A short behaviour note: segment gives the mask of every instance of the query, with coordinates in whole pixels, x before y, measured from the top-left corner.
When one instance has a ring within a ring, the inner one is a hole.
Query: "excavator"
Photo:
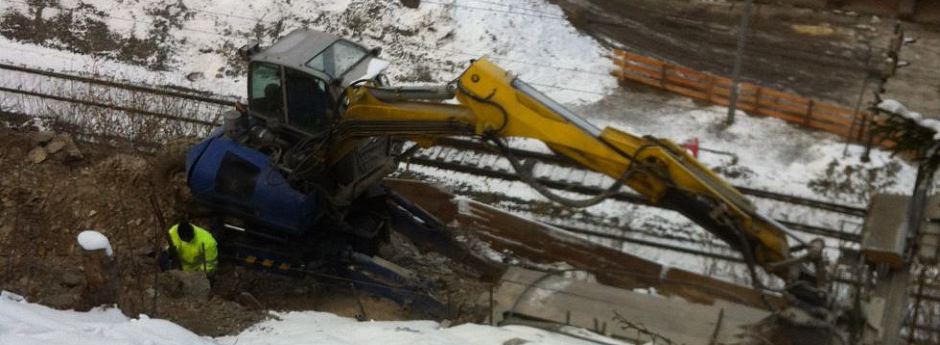
[[[574,208],[596,204],[626,185],[657,205],[677,211],[740,252],[755,289],[783,294],[793,306],[820,311],[831,303],[822,239],[804,241],[794,236],[788,228],[760,213],[748,199],[679,146],[666,139],[631,134],[614,128],[598,128],[485,57],[474,60],[453,82],[431,86],[391,86],[384,72],[390,63],[379,58],[381,52],[328,33],[299,28],[262,50],[256,42],[239,49],[248,62],[248,102],[225,114],[222,127],[197,143],[169,144],[166,152],[185,152],[185,176],[189,194],[199,208],[213,211],[218,221],[212,230],[218,234],[223,257],[273,270],[315,271],[331,265],[368,267],[359,273],[395,280],[396,269],[374,256],[393,226],[432,226],[435,220],[383,186],[382,182],[413,152],[448,137],[465,137],[485,143],[505,156],[521,179],[551,201]],[[560,194],[537,183],[531,163],[515,158],[506,140],[510,138],[528,138],[543,142],[553,153],[614,179],[607,192],[579,199]]]

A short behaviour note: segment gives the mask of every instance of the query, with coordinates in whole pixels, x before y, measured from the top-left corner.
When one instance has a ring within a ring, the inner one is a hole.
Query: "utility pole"
[[[736,106],[739,90],[739,83],[741,66],[743,58],[749,24],[749,20],[751,15],[753,0],[746,0],[744,12],[741,18],[738,35],[737,49],[735,57],[732,75],[732,82],[729,99],[728,113],[726,121],[726,125],[732,125],[734,121]]]

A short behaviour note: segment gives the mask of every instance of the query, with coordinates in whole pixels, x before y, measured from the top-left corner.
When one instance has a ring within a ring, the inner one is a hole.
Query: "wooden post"
[[[805,127],[809,127],[809,123],[810,123],[812,119],[813,113],[814,104],[815,104],[814,100],[810,99],[808,103],[808,106],[806,114],[804,115],[804,119],[803,126]]]
[[[663,63],[662,68],[661,66],[660,84],[661,88],[665,90],[666,88],[667,69],[670,65]]]
[[[495,286],[491,284],[489,290],[489,313],[490,323],[489,321],[490,326],[494,326],[496,325],[495,321],[494,304],[494,292]]]
[[[98,306],[116,303],[116,288],[114,270],[115,266],[112,257],[108,255],[106,249],[86,250],[82,248],[82,262],[84,269],[86,284],[85,288],[82,293],[83,305],[89,309]]]
[[[620,85],[624,85],[626,81],[626,71],[625,73],[627,63],[628,63],[626,56],[623,51],[617,50],[616,52],[621,62],[619,70],[619,74],[618,76]]]
[[[760,101],[761,99],[762,91],[765,87],[754,85],[756,86],[755,97],[754,109],[751,111],[755,114],[760,114],[760,109],[761,105]]]
[[[112,249],[107,237],[98,231],[86,230],[78,234],[77,240],[82,250],[82,262],[84,270],[86,284],[82,294],[82,306],[90,309],[97,306],[117,303],[117,292],[116,275]]]
[[[866,134],[872,118],[868,112],[857,112],[856,117],[860,116],[860,121],[858,129],[856,136],[858,143],[864,143]]]
[[[706,76],[708,76],[707,97],[707,101],[710,102],[714,103],[713,100],[713,96],[715,80],[716,76],[710,74]]]

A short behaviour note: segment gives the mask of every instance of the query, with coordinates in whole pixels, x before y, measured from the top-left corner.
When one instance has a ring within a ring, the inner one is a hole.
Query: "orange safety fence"
[[[872,117],[870,113],[807,98],[794,94],[744,82],[740,82],[736,108],[752,114],[774,117],[803,127],[830,132],[852,142],[864,142],[867,138],[867,130]],[[619,68],[611,73],[619,78],[620,82],[633,81],[688,97],[728,107],[731,90],[732,79],[698,71],[683,66],[673,65],[657,59],[620,50],[615,50],[615,63]]]

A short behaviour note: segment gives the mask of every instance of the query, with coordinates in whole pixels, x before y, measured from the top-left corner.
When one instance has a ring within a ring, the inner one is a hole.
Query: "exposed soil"
[[[110,58],[127,63],[144,66],[156,70],[166,70],[174,61],[173,51],[180,42],[171,36],[171,30],[181,29],[185,21],[191,19],[194,14],[182,1],[156,4],[146,9],[150,23],[146,36],[123,35],[112,30],[106,22],[109,13],[90,4],[82,3],[75,7],[67,7],[54,0],[36,0],[29,3],[28,11],[23,12],[7,9],[0,16],[0,35],[18,41],[36,44],[77,53]]]
[[[356,316],[379,320],[426,319],[431,317],[420,310],[412,310],[387,300],[354,292],[349,286],[308,278],[295,278],[251,270],[223,262],[219,269],[209,299],[188,295],[176,296],[166,290],[165,282],[171,278],[165,273],[159,274],[153,250],[162,247],[163,231],[149,202],[150,190],[148,183],[149,155],[134,150],[132,144],[119,149],[109,146],[78,143],[83,159],[69,161],[52,154],[40,163],[35,163],[29,154],[36,146],[37,131],[27,128],[10,128],[0,124],[0,251],[0,288],[26,296],[29,300],[62,309],[87,309],[91,307],[80,297],[85,284],[80,251],[74,238],[84,229],[97,229],[109,237],[114,248],[119,288],[117,304],[129,317],[143,314],[171,320],[201,335],[215,336],[236,333],[243,328],[269,316],[267,310],[321,310],[345,316]],[[383,250],[386,258],[433,280],[436,294],[456,311],[446,317],[453,321],[479,321],[484,312],[477,302],[488,287],[475,279],[475,273],[437,254],[419,252],[404,238],[394,236],[393,245]],[[258,303],[242,298],[243,293],[250,293]],[[169,208],[167,198],[159,198],[162,208]]]

